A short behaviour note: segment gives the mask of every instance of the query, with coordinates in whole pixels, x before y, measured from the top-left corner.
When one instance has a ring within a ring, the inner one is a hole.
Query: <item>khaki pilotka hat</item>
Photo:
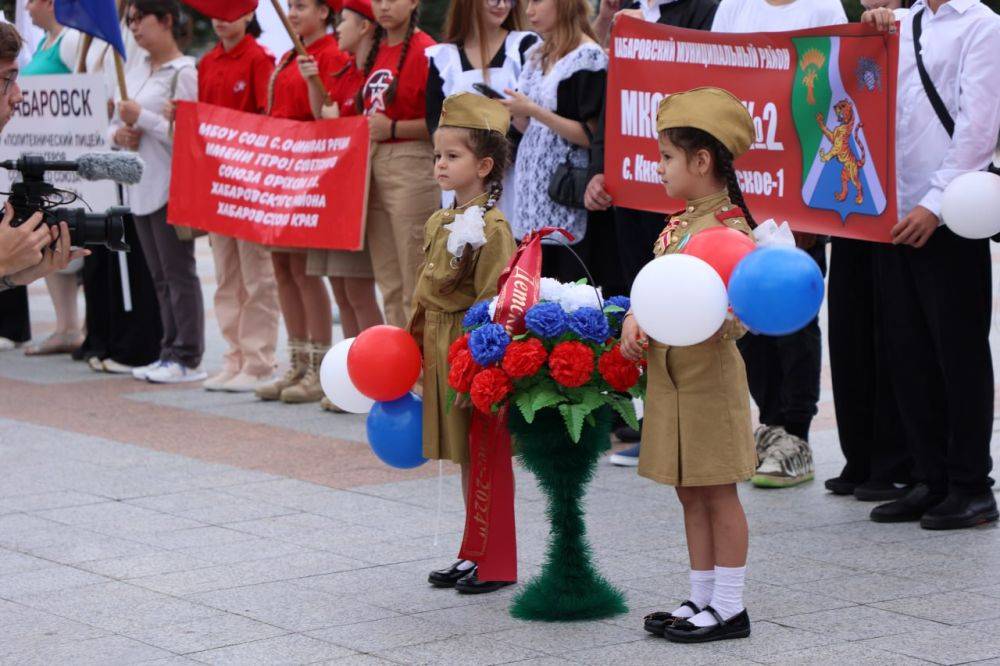
[[[701,87],[684,92],[673,94],[660,101],[657,112],[657,131],[661,132],[667,129],[682,127],[692,127],[707,132],[725,146],[733,155],[734,159],[747,152],[755,137],[755,131],[752,118],[742,103],[728,91],[714,87]]]
[[[507,109],[497,101],[474,93],[462,92],[447,97],[443,102],[440,118],[439,127],[451,127],[494,131],[504,135],[508,133],[510,122],[510,115]]]

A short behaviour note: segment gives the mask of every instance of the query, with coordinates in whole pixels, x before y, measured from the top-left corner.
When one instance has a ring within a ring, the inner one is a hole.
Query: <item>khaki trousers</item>
[[[280,314],[276,284],[270,250],[256,243],[215,234],[209,234],[216,271],[217,287],[214,298],[216,316],[223,336],[229,346],[224,359],[225,369],[236,372],[240,371],[257,377],[267,377],[273,372]]]
[[[383,298],[387,323],[394,326],[405,327],[412,312],[412,297],[415,290],[418,270],[423,260],[423,243],[424,225],[440,204],[440,190],[433,178],[433,153],[430,144],[424,141],[405,141],[407,142],[373,145],[366,234],[375,279]]]

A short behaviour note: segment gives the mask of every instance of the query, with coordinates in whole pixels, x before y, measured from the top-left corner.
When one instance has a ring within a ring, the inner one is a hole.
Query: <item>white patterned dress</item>
[[[570,143],[541,122],[531,119],[518,148],[515,169],[515,181],[517,192],[517,210],[511,221],[516,240],[520,240],[527,233],[548,226],[566,229],[579,241],[584,238],[587,228],[587,210],[558,205],[548,195],[550,179],[557,168],[568,160],[573,166],[586,168],[589,163],[589,149]],[[555,63],[547,73],[543,73],[538,52],[542,44],[535,45],[527,54],[527,61],[518,81],[518,90],[538,104],[562,116],[582,123],[599,117],[603,104],[608,59],[603,49],[595,43],[587,42],[582,44]]]

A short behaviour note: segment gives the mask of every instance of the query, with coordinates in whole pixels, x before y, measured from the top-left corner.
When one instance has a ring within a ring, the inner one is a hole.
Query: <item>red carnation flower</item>
[[[640,373],[638,365],[634,362],[628,360],[621,353],[620,346],[617,345],[601,356],[598,363],[598,369],[601,375],[614,390],[625,393],[639,381]]]
[[[456,355],[460,351],[468,349],[469,334],[464,334],[451,343],[448,351],[447,358],[449,364],[453,363]]]
[[[504,371],[514,379],[529,377],[537,373],[547,359],[547,353],[541,341],[536,338],[531,338],[526,340],[513,342],[508,346],[501,364]]]
[[[494,405],[504,400],[513,390],[513,384],[510,378],[502,369],[495,367],[490,367],[476,374],[472,382],[470,393],[471,399],[476,408],[485,414],[490,414]]]
[[[590,347],[578,341],[568,341],[556,345],[550,355],[549,360],[550,373],[554,380],[565,387],[578,387],[588,383],[594,371],[594,353]]]
[[[470,391],[474,378],[482,369],[474,360],[469,350],[466,349],[458,351],[450,361],[448,380],[450,386],[455,390],[462,393],[467,393]]]

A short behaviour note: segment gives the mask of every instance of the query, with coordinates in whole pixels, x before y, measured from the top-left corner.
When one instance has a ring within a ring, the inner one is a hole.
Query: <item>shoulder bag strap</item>
[[[925,9],[921,9],[913,16],[913,36],[916,64],[923,87],[936,114],[950,137],[954,135],[955,124],[952,117],[940,96],[924,65],[922,57],[920,39],[922,31],[922,19]]]

